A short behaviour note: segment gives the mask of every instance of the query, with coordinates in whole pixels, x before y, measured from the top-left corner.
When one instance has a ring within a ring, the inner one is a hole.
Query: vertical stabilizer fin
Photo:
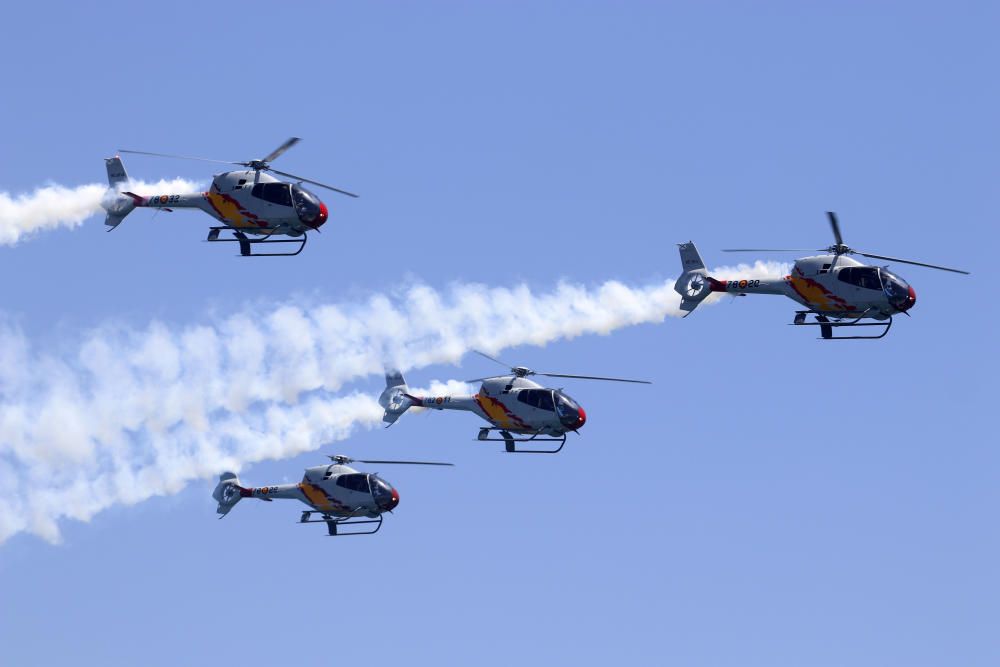
[[[386,387],[379,398],[379,403],[384,409],[383,422],[390,426],[398,420],[414,403],[408,396],[408,388],[401,372],[397,369],[387,368],[385,373],[386,381]]]
[[[113,231],[135,207],[136,203],[134,196],[126,196],[121,193],[127,187],[129,179],[120,157],[116,156],[105,159],[110,190],[102,202],[102,206],[107,212],[105,224],[108,228],[107,231]]]
[[[222,518],[238,503],[242,496],[241,492],[242,490],[238,476],[232,472],[225,472],[220,475],[219,482],[213,492],[213,497],[218,503],[217,512]]]
[[[679,250],[682,267],[682,273],[675,282],[674,290],[681,295],[680,309],[686,312],[685,317],[691,313],[711,292],[711,281],[704,263],[693,241],[683,244],[679,244]]]

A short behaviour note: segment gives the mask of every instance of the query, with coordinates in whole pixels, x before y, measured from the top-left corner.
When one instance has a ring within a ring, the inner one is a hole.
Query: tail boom
[[[693,242],[679,245],[683,273],[676,280],[674,288],[681,296],[680,310],[686,311],[685,317],[691,313],[699,304],[713,292],[728,293],[736,295],[757,294],[765,294],[788,295],[787,278],[771,279],[766,278],[758,279],[754,278],[744,279],[722,280],[710,276]]]

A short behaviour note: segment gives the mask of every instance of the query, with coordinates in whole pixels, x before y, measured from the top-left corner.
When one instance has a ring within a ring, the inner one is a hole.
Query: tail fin
[[[110,188],[117,191],[121,191],[129,179],[123,164],[119,155],[105,160]]]
[[[402,414],[415,404],[408,396],[409,390],[401,372],[395,369],[386,369],[386,388],[379,397],[379,402],[385,410],[383,420],[389,426],[396,422]]]
[[[713,279],[709,277],[704,263],[694,243],[689,242],[685,244],[679,244],[679,249],[683,273],[679,277],[675,283],[674,288],[682,297],[680,308],[686,312],[685,317],[691,313],[710,293]]]
[[[235,505],[242,497],[241,491],[243,491],[238,477],[235,473],[229,472],[225,472],[220,475],[220,480],[213,492],[213,498],[218,502],[217,513],[221,515],[220,518],[224,517]]]
[[[110,189],[101,206],[107,211],[105,223],[110,231],[117,227],[134,208],[136,204],[135,197],[123,193],[123,189],[127,186],[129,179],[120,157],[116,156],[105,159]]]

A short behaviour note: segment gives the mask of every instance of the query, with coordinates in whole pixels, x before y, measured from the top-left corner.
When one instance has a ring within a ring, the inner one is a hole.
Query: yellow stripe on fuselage
[[[334,509],[332,504],[322,489],[312,484],[303,482],[298,485],[298,487],[309,502],[318,509],[326,511]]]
[[[235,199],[227,195],[211,191],[204,194],[211,205],[220,218],[234,227],[260,229],[261,225],[256,216],[243,209]]]
[[[514,415],[498,400],[481,393],[475,396],[476,402],[486,415],[489,420],[499,427],[509,429],[522,429],[527,428],[526,424]]]

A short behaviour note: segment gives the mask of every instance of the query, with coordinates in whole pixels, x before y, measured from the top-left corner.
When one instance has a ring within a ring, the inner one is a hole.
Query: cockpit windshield
[[[910,297],[911,288],[907,282],[884,268],[879,271],[883,289],[888,299],[893,305],[898,307],[902,304],[906,304]]]
[[[554,394],[556,399],[555,404],[556,412],[561,423],[571,428],[576,428],[582,425],[585,418],[581,407],[571,398],[561,391],[555,391]]]
[[[369,474],[370,485],[374,501],[378,507],[384,510],[391,510],[398,502],[398,496],[394,497],[393,490],[389,484],[374,474]]]
[[[308,225],[313,225],[318,222],[321,215],[321,205],[320,201],[317,197],[297,184],[292,186],[292,197],[296,213],[299,219],[304,223]]]

